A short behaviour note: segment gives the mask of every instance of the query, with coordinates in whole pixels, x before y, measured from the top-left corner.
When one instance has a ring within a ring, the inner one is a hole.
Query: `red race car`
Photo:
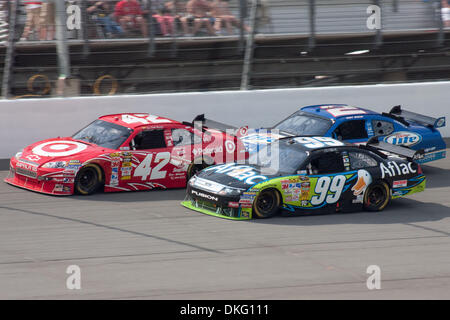
[[[53,195],[90,194],[102,189],[106,192],[148,190],[156,188],[184,188],[188,179],[198,171],[209,165],[242,159],[248,157],[244,147],[236,137],[221,130],[202,127],[198,127],[192,123],[175,121],[170,119],[147,114],[126,113],[102,116],[71,137],[50,139],[32,144],[10,159],[10,173],[4,181],[12,185],[39,192]]]

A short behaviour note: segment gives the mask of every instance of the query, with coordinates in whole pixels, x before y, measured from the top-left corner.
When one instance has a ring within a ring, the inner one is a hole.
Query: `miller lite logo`
[[[412,132],[397,132],[388,136],[384,139],[384,142],[389,143],[394,145],[411,146],[412,146],[420,142],[421,142],[422,138],[420,135]]]

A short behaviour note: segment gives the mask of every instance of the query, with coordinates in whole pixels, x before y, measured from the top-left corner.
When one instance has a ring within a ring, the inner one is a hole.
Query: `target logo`
[[[87,145],[78,142],[61,140],[59,141],[52,141],[41,144],[33,148],[32,152],[37,155],[49,157],[65,156],[69,156],[80,152],[86,149]]]
[[[227,152],[231,153],[235,151],[236,147],[233,141],[231,141],[227,140],[226,142],[225,140],[225,145]]]
[[[245,127],[241,127],[239,130],[239,136],[243,136],[242,137],[247,135],[248,133],[248,126],[243,126]]]

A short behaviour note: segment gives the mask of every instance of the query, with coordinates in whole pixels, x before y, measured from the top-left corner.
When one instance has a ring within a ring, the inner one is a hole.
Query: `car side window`
[[[375,137],[376,136],[380,136],[387,135],[391,134],[394,130],[394,126],[393,123],[387,121],[377,120],[373,120],[372,123],[372,125]]]
[[[149,130],[143,131],[137,134],[134,138],[134,149],[137,150],[153,149],[160,148],[166,148],[166,143],[164,135],[164,130]]]
[[[362,152],[350,151],[348,154],[350,162],[350,168],[353,170],[357,170],[369,167],[373,167],[378,166],[378,162],[374,158],[367,154]]]
[[[367,139],[368,137],[367,131],[365,127],[365,120],[351,120],[343,123],[339,125],[337,129],[334,132],[334,137],[339,140],[344,140],[363,139]]]
[[[336,151],[326,152],[316,156],[316,157],[312,158],[310,163],[307,168],[309,169],[310,174],[316,175],[317,174],[330,174],[337,173],[345,171],[343,160],[341,153]]]
[[[193,133],[185,129],[177,128],[176,129],[172,129],[171,134],[172,132],[172,139],[175,147],[176,146],[182,146],[191,145],[193,142]]]

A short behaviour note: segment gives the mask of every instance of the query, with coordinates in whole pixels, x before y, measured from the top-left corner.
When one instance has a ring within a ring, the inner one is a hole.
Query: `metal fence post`
[[[241,28],[238,30],[240,31],[239,36],[239,52],[242,52],[244,49],[244,41],[245,43],[244,36],[244,29],[243,27],[245,22],[245,18],[246,18],[248,14],[247,11],[247,0],[239,0],[239,8],[240,22]]]
[[[437,3],[436,8],[437,6],[438,20],[438,27],[439,29],[437,39],[437,46],[441,46],[443,45],[445,40],[444,29],[444,23],[442,15],[442,2],[439,0],[435,0]]]
[[[309,51],[315,47],[316,43],[316,5],[315,0],[309,0],[309,10],[310,30],[310,34],[308,44]]]
[[[149,40],[148,45],[148,54],[147,52],[148,57],[152,57],[154,56],[155,46],[154,39],[155,37],[154,32],[152,10],[152,2],[153,1],[149,0],[147,2],[147,6],[146,10],[148,11],[148,15],[149,19],[147,26]]]
[[[13,71],[14,67],[15,45],[15,30],[17,18],[18,4],[18,0],[13,1],[8,1],[8,5],[9,19],[8,17],[9,25],[9,29],[7,43],[7,48],[4,63],[4,67],[2,87],[2,95],[4,99],[8,99],[10,95],[12,76]]]
[[[88,34],[88,24],[87,26],[88,21],[86,0],[81,0],[80,8],[81,10],[81,33],[83,41],[83,56],[86,57],[88,56],[90,52]]]
[[[178,46],[177,45],[177,23],[176,18],[178,14],[178,9],[177,11],[178,5],[178,0],[173,0],[173,4],[174,6],[172,12],[172,14],[175,18],[173,22],[173,31],[172,38],[171,53],[171,57],[176,57],[177,53]]]
[[[382,33],[383,25],[382,20],[383,22],[383,15],[382,8],[380,0],[374,0],[373,3],[380,8],[381,12],[381,24],[380,28],[376,30],[375,41],[374,47],[377,48],[379,48],[383,43],[383,37]]]
[[[55,5],[55,9],[56,13],[55,15],[57,48],[58,60],[58,66],[59,76],[62,77],[68,78],[71,76],[70,65],[70,59],[67,41],[66,26],[66,10],[65,1],[57,0],[51,0]]]
[[[247,37],[247,41],[246,46],[244,59],[242,76],[241,81],[241,85],[240,90],[248,90],[249,81],[251,76],[251,66],[253,61],[254,43],[254,37],[256,30],[256,13],[259,0],[252,0],[252,3],[250,17],[250,32]]]

